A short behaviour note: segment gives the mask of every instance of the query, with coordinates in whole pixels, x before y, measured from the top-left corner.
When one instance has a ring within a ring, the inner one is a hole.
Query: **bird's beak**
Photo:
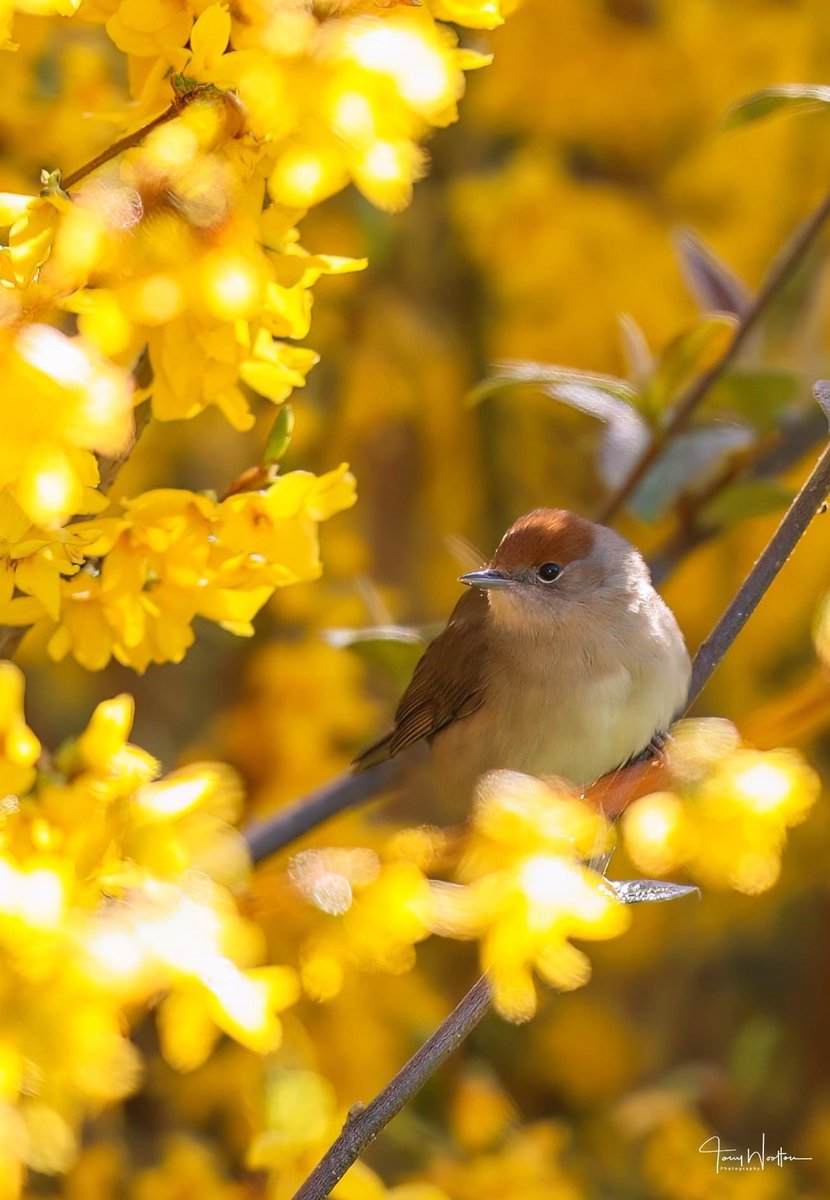
[[[467,573],[459,577],[459,582],[482,589],[499,589],[513,587],[517,581],[493,569],[487,569]]]

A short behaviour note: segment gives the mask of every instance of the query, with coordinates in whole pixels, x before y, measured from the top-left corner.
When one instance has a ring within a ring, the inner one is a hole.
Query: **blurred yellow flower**
[[[582,1200],[583,1188],[564,1160],[569,1136],[564,1126],[552,1120],[534,1122],[508,1133],[502,1145],[493,1150],[466,1158],[439,1153],[430,1169],[430,1177],[455,1200],[578,1200]]]
[[[171,1064],[189,1070],[204,1059],[221,1031],[261,1053],[275,1049],[282,1035],[278,1014],[298,999],[297,977],[289,967],[259,965],[264,950],[256,930],[239,915],[228,888],[244,880],[248,864],[238,836],[227,823],[239,816],[240,790],[232,771],[216,764],[195,763],[159,780],[160,764],[128,741],[134,711],[131,697],[123,696],[99,704],[86,730],[37,775],[38,744],[22,717],[22,675],[11,663],[0,663],[0,773],[9,791],[0,816],[0,992],[17,997],[0,1030],[0,1103],[4,1108],[4,1128],[23,1132],[0,1146],[0,1161],[7,1179],[23,1164],[45,1173],[66,1172],[76,1156],[79,1124],[101,1107],[133,1092],[141,1077],[141,1056],[128,1039],[129,1016],[160,995],[159,1026],[163,1049]]]
[[[645,872],[662,875],[684,867],[703,886],[734,888],[749,895],[768,890],[777,879],[788,828],[803,822],[819,797],[819,778],[797,753],[789,750],[759,751],[739,747],[737,736],[724,737],[723,722],[711,722],[708,740],[705,722],[691,722],[687,735],[680,726],[677,748],[669,750],[669,766],[676,762],[676,790],[648,794],[631,804],[622,821],[626,847],[636,865]]]
[[[0,622],[25,625],[40,622],[52,629],[48,652],[58,660],[71,652],[87,669],[102,669],[112,657],[142,672],[150,662],[180,661],[193,639],[191,623],[198,614],[243,637],[253,634],[252,619],[277,587],[320,576],[317,523],[355,503],[354,481],[345,465],[319,478],[302,471],[276,477],[262,492],[240,492],[218,502],[205,495],[170,488],[146,493],[124,504],[124,518],[99,521],[84,550],[91,558],[81,571],[64,580],[56,571],[57,596],[50,590],[47,605],[39,579],[17,574],[15,582],[22,595],[0,604]]]
[[[101,496],[94,490],[99,478],[94,450],[106,455],[116,455],[129,442],[132,426],[130,385],[124,373],[111,365],[80,339],[70,339],[48,326],[30,325],[18,331],[0,331],[0,367],[4,382],[2,393],[4,436],[0,454],[0,500],[4,504],[6,521],[13,520],[12,512],[27,517],[31,526],[58,527],[73,513],[96,511],[102,506]],[[21,542],[24,531],[18,529],[13,541]]]
[[[468,846],[458,868],[465,885],[433,883],[433,929],[449,936],[480,939],[482,966],[490,973],[497,1010],[511,1021],[527,1021],[537,1009],[533,970],[549,985],[566,991],[583,985],[590,976],[590,960],[571,944],[570,938],[604,939],[618,936],[628,928],[630,915],[600,876],[580,863],[605,849],[607,833],[603,818],[563,788],[515,772],[497,771],[484,776],[478,788]]]
[[[27,792],[35,780],[37,759],[40,753],[40,743],[25,721],[23,706],[24,680],[21,671],[9,662],[0,662],[0,735],[2,739],[2,752],[0,756],[0,790],[5,795],[18,796]]]

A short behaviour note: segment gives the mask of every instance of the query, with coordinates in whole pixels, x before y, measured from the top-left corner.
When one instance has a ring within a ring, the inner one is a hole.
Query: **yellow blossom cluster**
[[[789,750],[758,751],[742,746],[736,729],[723,720],[688,721],[679,726],[669,753],[672,789],[649,794],[635,801],[623,818],[625,846],[637,866],[648,874],[664,874],[685,868],[702,886],[734,889],[751,895],[768,890],[778,879],[788,829],[806,820],[821,790],[818,777],[797,752]]]
[[[335,919],[306,938],[301,955],[301,976],[306,993],[318,1000],[329,1000],[342,989],[347,966],[370,972],[405,973],[415,965],[415,945],[430,935],[431,907],[430,884],[417,863],[400,859],[382,861],[372,849],[330,849],[303,851],[292,860],[289,877],[295,889],[314,906]]]
[[[482,965],[490,974],[497,1009],[510,1020],[527,1021],[536,1010],[533,970],[549,985],[564,991],[582,986],[590,976],[590,962],[571,940],[614,938],[628,929],[631,911],[619,902],[611,886],[585,864],[600,859],[609,846],[609,829],[596,809],[562,784],[499,770],[481,779],[469,825],[462,837],[429,827],[397,833],[380,849],[309,849],[293,858],[289,875],[295,890],[330,918],[325,925],[306,932],[301,953],[302,980],[309,996],[326,1001],[341,992],[347,967],[398,972],[412,968],[415,945],[433,931],[454,938],[479,939]],[[668,774],[676,791],[647,794],[633,803],[623,818],[626,848],[637,866],[648,875],[686,870],[702,884],[752,893],[768,889],[777,878],[787,828],[804,820],[819,794],[814,772],[792,751],[760,752],[742,748],[736,730],[721,721],[688,722],[679,725],[668,761]],[[455,861],[454,883],[428,877]]]
[[[278,403],[299,384],[316,359],[312,352],[276,339],[302,339],[308,331],[309,287],[321,273],[361,266],[297,250],[293,221],[353,178],[375,204],[402,208],[424,163],[419,144],[429,129],[455,119],[465,69],[487,59],[456,47],[456,35],[425,7],[311,5],[246,8],[231,15],[225,5],[190,6],[177,0],[100,5],[92,1],[81,6],[78,20],[103,21],[116,46],[126,54],[140,111],[150,117],[174,101],[161,123],[152,120],[142,143],[67,196],[58,174],[49,177],[41,197],[9,195],[0,209],[0,223],[9,229],[7,245],[0,252],[0,278],[7,288],[4,305],[16,320],[58,301],[79,315],[79,325],[107,353],[128,362],[146,343],[154,377],[153,412],[163,419],[192,417],[208,404],[218,404],[239,429],[253,421],[240,383]],[[497,0],[441,9],[439,15],[490,26],[501,20]]]
[[[9,602],[15,590],[41,592],[52,608],[61,576],[75,574],[96,534],[82,523],[71,526],[64,524],[74,513],[99,513],[108,503],[99,491],[99,457],[116,457],[125,451],[132,434],[132,391],[127,374],[106,360],[83,338],[69,338],[50,325],[33,324],[14,329],[0,327],[0,374],[3,380],[2,403],[7,414],[0,451],[0,599]]]
[[[252,634],[251,620],[278,587],[319,576],[318,522],[354,503],[354,481],[345,466],[320,478],[299,470],[278,477],[262,491],[239,492],[220,501],[184,490],[167,489],[148,492],[124,504],[123,518],[105,518],[90,528],[82,524],[68,527],[66,534],[81,537],[86,561],[82,568],[34,553],[33,560],[21,556],[15,583],[25,594],[8,600],[0,609],[0,622],[15,625],[43,623],[52,629],[48,652],[58,660],[70,652],[86,669],[102,669],[112,657],[142,672],[150,662],[181,661],[193,640],[192,621],[199,615],[240,636]]]
[[[262,946],[258,930],[239,915],[232,894],[246,878],[247,859],[238,835],[228,824],[238,813],[242,793],[232,772],[217,763],[195,763],[161,778],[159,763],[128,741],[134,706],[126,695],[98,705],[85,732],[49,760],[22,715],[23,679],[17,667],[3,662],[0,666],[0,946],[0,993],[4,998],[0,1035],[0,1195],[13,1196],[26,1166],[47,1173],[66,1171],[76,1156],[80,1124],[104,1106],[133,1092],[142,1078],[141,1055],[127,1037],[130,1016],[161,995],[158,1018],[162,1052],[177,1067],[188,1070],[203,1061],[221,1032],[262,1053],[278,1046],[281,1030],[277,1013],[297,998],[297,979],[289,967],[261,966]]]
[[[323,274],[360,268],[364,263],[305,253],[297,244],[296,212],[273,205],[263,212],[264,185],[256,150],[233,136],[241,119],[229,96],[196,90],[183,94],[181,115],[150,132],[144,142],[73,191],[71,200],[56,182],[39,198],[7,194],[0,222],[8,227],[8,245],[0,250],[0,277],[7,285],[2,297],[8,322],[30,319],[31,312],[48,312],[55,302],[77,315],[78,328],[104,355],[132,364],[145,346],[154,381],[150,390],[154,415],[163,420],[190,418],[216,404],[238,430],[253,424],[246,388],[278,404],[302,384],[317,355],[290,342],[306,337],[310,321],[312,285]]]
[[[515,1022],[530,1019],[536,1008],[533,970],[549,985],[564,991],[582,986],[591,975],[587,957],[570,943],[572,938],[607,939],[623,933],[629,925],[628,912],[600,876],[582,864],[603,851],[609,835],[604,819],[574,794],[532,777],[510,772],[493,772],[481,779],[468,833],[460,844],[447,832],[427,827],[403,831],[388,840],[380,855],[369,849],[327,849],[303,851],[292,860],[290,875],[293,886],[314,906],[338,920],[305,938],[301,969],[306,992],[322,1001],[341,991],[346,966],[399,973],[415,965],[414,946],[433,931],[449,937],[480,940],[482,966],[490,973],[498,1012]],[[428,878],[428,873],[456,859],[458,883]]]
[[[0,547],[10,542],[45,539],[74,512],[97,512],[105,503],[95,489],[100,479],[95,452],[112,457],[125,449],[132,432],[132,398],[128,378],[81,339],[68,337],[46,325],[25,325],[17,331],[0,326],[0,367],[4,383],[3,403],[14,417],[6,422],[0,452]]]
[[[0,400],[6,438],[0,470],[0,553],[5,566],[2,601],[13,601],[3,622],[24,625],[45,618],[59,626],[52,654],[74,653],[85,666],[102,666],[112,655],[141,669],[152,661],[180,660],[191,640],[190,623],[198,612],[243,632],[267,596],[268,572],[253,569],[268,537],[248,539],[247,569],[241,565],[242,547],[232,540],[223,553],[220,526],[254,521],[255,500],[234,501],[212,518],[208,500],[177,498],[161,523],[200,525],[215,536],[208,574],[189,567],[202,598],[174,593],[140,545],[147,531],[139,497],[122,523],[64,525],[70,517],[104,510],[96,457],[116,459],[129,449],[129,404],[149,400],[153,416],[164,421],[188,419],[215,405],[240,432],[253,427],[255,396],[280,405],[304,380],[318,356],[302,342],[310,329],[311,289],[321,275],[360,269],[366,261],[305,252],[295,226],[307,210],[352,180],[379,207],[402,208],[425,164],[421,144],[429,131],[455,119],[465,71],[487,58],[461,48],[447,20],[490,29],[502,21],[500,0],[441,0],[433,6],[380,3],[248,5],[238,9],[173,0],[86,2],[66,9],[78,23],[100,23],[126,59],[135,104],[120,117],[126,136],[77,171],[43,170],[40,193],[0,193]],[[271,537],[272,575],[280,584],[314,576],[317,562],[298,570],[290,545]],[[81,336],[71,339],[58,330],[72,322]]]
[[[598,874],[582,864],[604,851],[609,833],[602,818],[570,792],[532,777],[504,770],[484,775],[478,786],[469,839],[457,869],[461,884],[434,884],[436,930],[454,937],[480,937],[482,966],[490,973],[497,1010],[511,1021],[527,1021],[537,1009],[533,970],[550,986],[565,990],[580,987],[590,978],[590,962],[571,942],[572,937],[592,940],[616,937],[629,927],[629,913]]]
[[[267,143],[269,191],[276,203],[306,209],[354,180],[371,201],[394,210],[407,202],[413,181],[421,173],[423,160],[417,144],[429,128],[455,120],[457,101],[463,90],[463,71],[488,60],[458,47],[455,33],[435,19],[429,7],[396,4],[284,3],[269,7],[252,0],[231,12],[224,5],[189,4],[181,0],[155,0],[148,6],[129,0],[84,0],[80,18],[105,22],[110,39],[127,55],[133,91],[145,109],[152,109],[164,94],[164,78],[171,69],[237,94],[246,111],[247,130],[260,143]],[[500,19],[498,0],[476,0],[465,6],[438,6],[438,15],[465,23],[495,25]]]

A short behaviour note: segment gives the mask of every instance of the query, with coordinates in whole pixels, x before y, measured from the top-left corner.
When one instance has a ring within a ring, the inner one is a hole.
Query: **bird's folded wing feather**
[[[445,629],[428,648],[416,667],[413,677],[399,704],[392,732],[361,754],[352,765],[358,772],[394,756],[417,741],[430,738],[454,721],[470,715],[483,704],[486,663],[486,639],[484,627],[488,613],[487,598],[481,591],[471,588],[458,602]],[[481,625],[480,632],[470,626]]]

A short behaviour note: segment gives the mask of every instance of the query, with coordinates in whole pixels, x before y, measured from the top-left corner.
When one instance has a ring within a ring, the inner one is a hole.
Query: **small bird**
[[[441,795],[452,802],[467,801],[479,776],[492,769],[509,769],[541,776],[555,775],[581,787],[659,746],[664,734],[685,703],[690,679],[690,658],[674,616],[653,587],[648,569],[640,553],[618,533],[566,510],[541,507],[519,518],[506,532],[486,568],[459,577],[470,589],[460,598],[446,626],[422,656],[397,709],[393,730],[354,761],[355,772],[389,759],[423,739],[430,745],[433,772]]]

